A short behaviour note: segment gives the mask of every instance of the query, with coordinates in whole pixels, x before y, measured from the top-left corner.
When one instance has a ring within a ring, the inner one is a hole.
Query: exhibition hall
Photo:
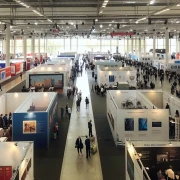
[[[0,180],[112,180],[180,180],[180,118],[179,114],[180,108],[180,0],[167,1],[161,0],[135,0],[131,1],[119,0],[74,0],[0,0],[0,7]]]

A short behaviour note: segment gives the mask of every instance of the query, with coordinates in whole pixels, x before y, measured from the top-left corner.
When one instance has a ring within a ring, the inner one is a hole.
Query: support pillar
[[[6,54],[6,42],[5,37],[2,42],[2,53],[5,54]]]
[[[40,35],[38,38],[38,55],[39,63],[41,63],[40,58],[41,57],[40,50]]]
[[[146,56],[146,41],[144,37],[144,46],[143,50],[144,52],[144,56]]]
[[[138,50],[136,49],[138,49],[137,42],[138,38],[137,40],[137,35],[135,38],[135,53],[136,57],[138,54]]]
[[[131,39],[131,54],[135,54],[134,53],[133,40],[132,36]]]
[[[14,42],[13,40],[14,46],[13,44],[14,48],[13,52],[14,54],[14,58],[16,58],[16,37],[14,37]]]
[[[154,31],[153,38],[153,60],[155,60],[156,50],[156,35]]]
[[[10,25],[6,25],[6,31],[5,29],[6,35],[6,67],[10,66]]]
[[[129,53],[129,39],[127,39],[127,56]]]
[[[24,60],[27,64],[27,39],[25,35],[23,38],[23,52]]]
[[[34,64],[35,62],[35,39],[33,35],[31,38],[31,53],[33,61]]]
[[[179,45],[178,34],[176,34],[176,53],[180,52],[179,51]]]
[[[166,29],[165,34],[165,44],[166,54],[166,58],[165,59],[167,64],[169,61],[170,54],[169,51],[169,33],[168,29]]]
[[[139,59],[141,56],[141,39],[139,37],[138,41],[139,39]]]

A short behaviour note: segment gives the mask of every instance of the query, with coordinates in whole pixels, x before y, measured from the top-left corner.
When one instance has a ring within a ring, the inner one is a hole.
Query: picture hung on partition
[[[6,77],[6,71],[2,71],[1,74],[1,80],[5,79]]]
[[[162,127],[162,122],[152,122],[152,127]]]
[[[36,75],[30,75],[29,77],[30,81],[30,85],[34,87],[40,88],[40,87],[44,86],[44,88],[48,88],[52,86],[54,86],[54,88],[62,88],[63,86],[63,74],[47,74],[49,75],[43,74],[40,74]]]
[[[165,152],[161,154],[157,154],[157,163],[160,164],[158,163],[168,162],[168,152]]]
[[[148,127],[147,122],[148,122],[147,118],[139,118],[138,121],[139,127],[139,131],[147,131],[148,128],[147,125]]]
[[[23,134],[35,134],[36,132],[36,120],[33,120],[29,121],[23,121]]]
[[[114,75],[109,75],[109,82],[114,82]]]
[[[134,131],[134,118],[125,118],[125,131]]]
[[[114,131],[114,119],[111,113],[109,112],[108,111],[108,116],[112,126],[112,127]]]

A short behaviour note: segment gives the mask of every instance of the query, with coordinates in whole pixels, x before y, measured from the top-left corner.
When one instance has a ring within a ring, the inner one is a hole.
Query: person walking
[[[0,89],[2,92],[2,87],[0,83]]]
[[[64,106],[62,104],[61,109],[61,118],[63,118],[64,114]]]
[[[75,93],[76,88],[75,90],[75,86],[73,86],[73,97]]]
[[[86,144],[86,158],[90,157],[90,140],[86,134],[85,146]]]
[[[8,129],[8,121],[7,114],[5,114],[5,116],[3,118],[4,124],[6,129],[7,127]]]
[[[88,123],[89,135],[89,137],[92,137],[92,125],[91,121],[92,123],[91,119]]]
[[[83,145],[82,140],[80,136],[76,139],[75,146],[76,149],[77,147],[78,154],[82,155],[82,153]]]
[[[91,92],[94,92],[94,88],[92,84]]]
[[[101,87],[101,94],[103,98],[104,93],[104,89],[105,88]]]
[[[89,102],[89,100],[86,96],[85,101],[86,105],[86,109],[87,109]]]
[[[20,77],[22,81],[22,73],[20,73]]]
[[[68,111],[69,121],[71,117],[71,109],[72,108],[68,107]]]
[[[66,115],[68,115],[68,103],[67,103],[65,108],[66,110]]]
[[[80,100],[78,98],[76,102],[77,112],[80,112]]]

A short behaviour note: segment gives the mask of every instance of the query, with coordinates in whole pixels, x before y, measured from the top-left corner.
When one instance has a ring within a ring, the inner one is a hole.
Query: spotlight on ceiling
[[[168,19],[166,19],[164,23],[165,24],[169,23],[168,22]]]
[[[96,17],[95,21],[98,22],[98,19]]]

